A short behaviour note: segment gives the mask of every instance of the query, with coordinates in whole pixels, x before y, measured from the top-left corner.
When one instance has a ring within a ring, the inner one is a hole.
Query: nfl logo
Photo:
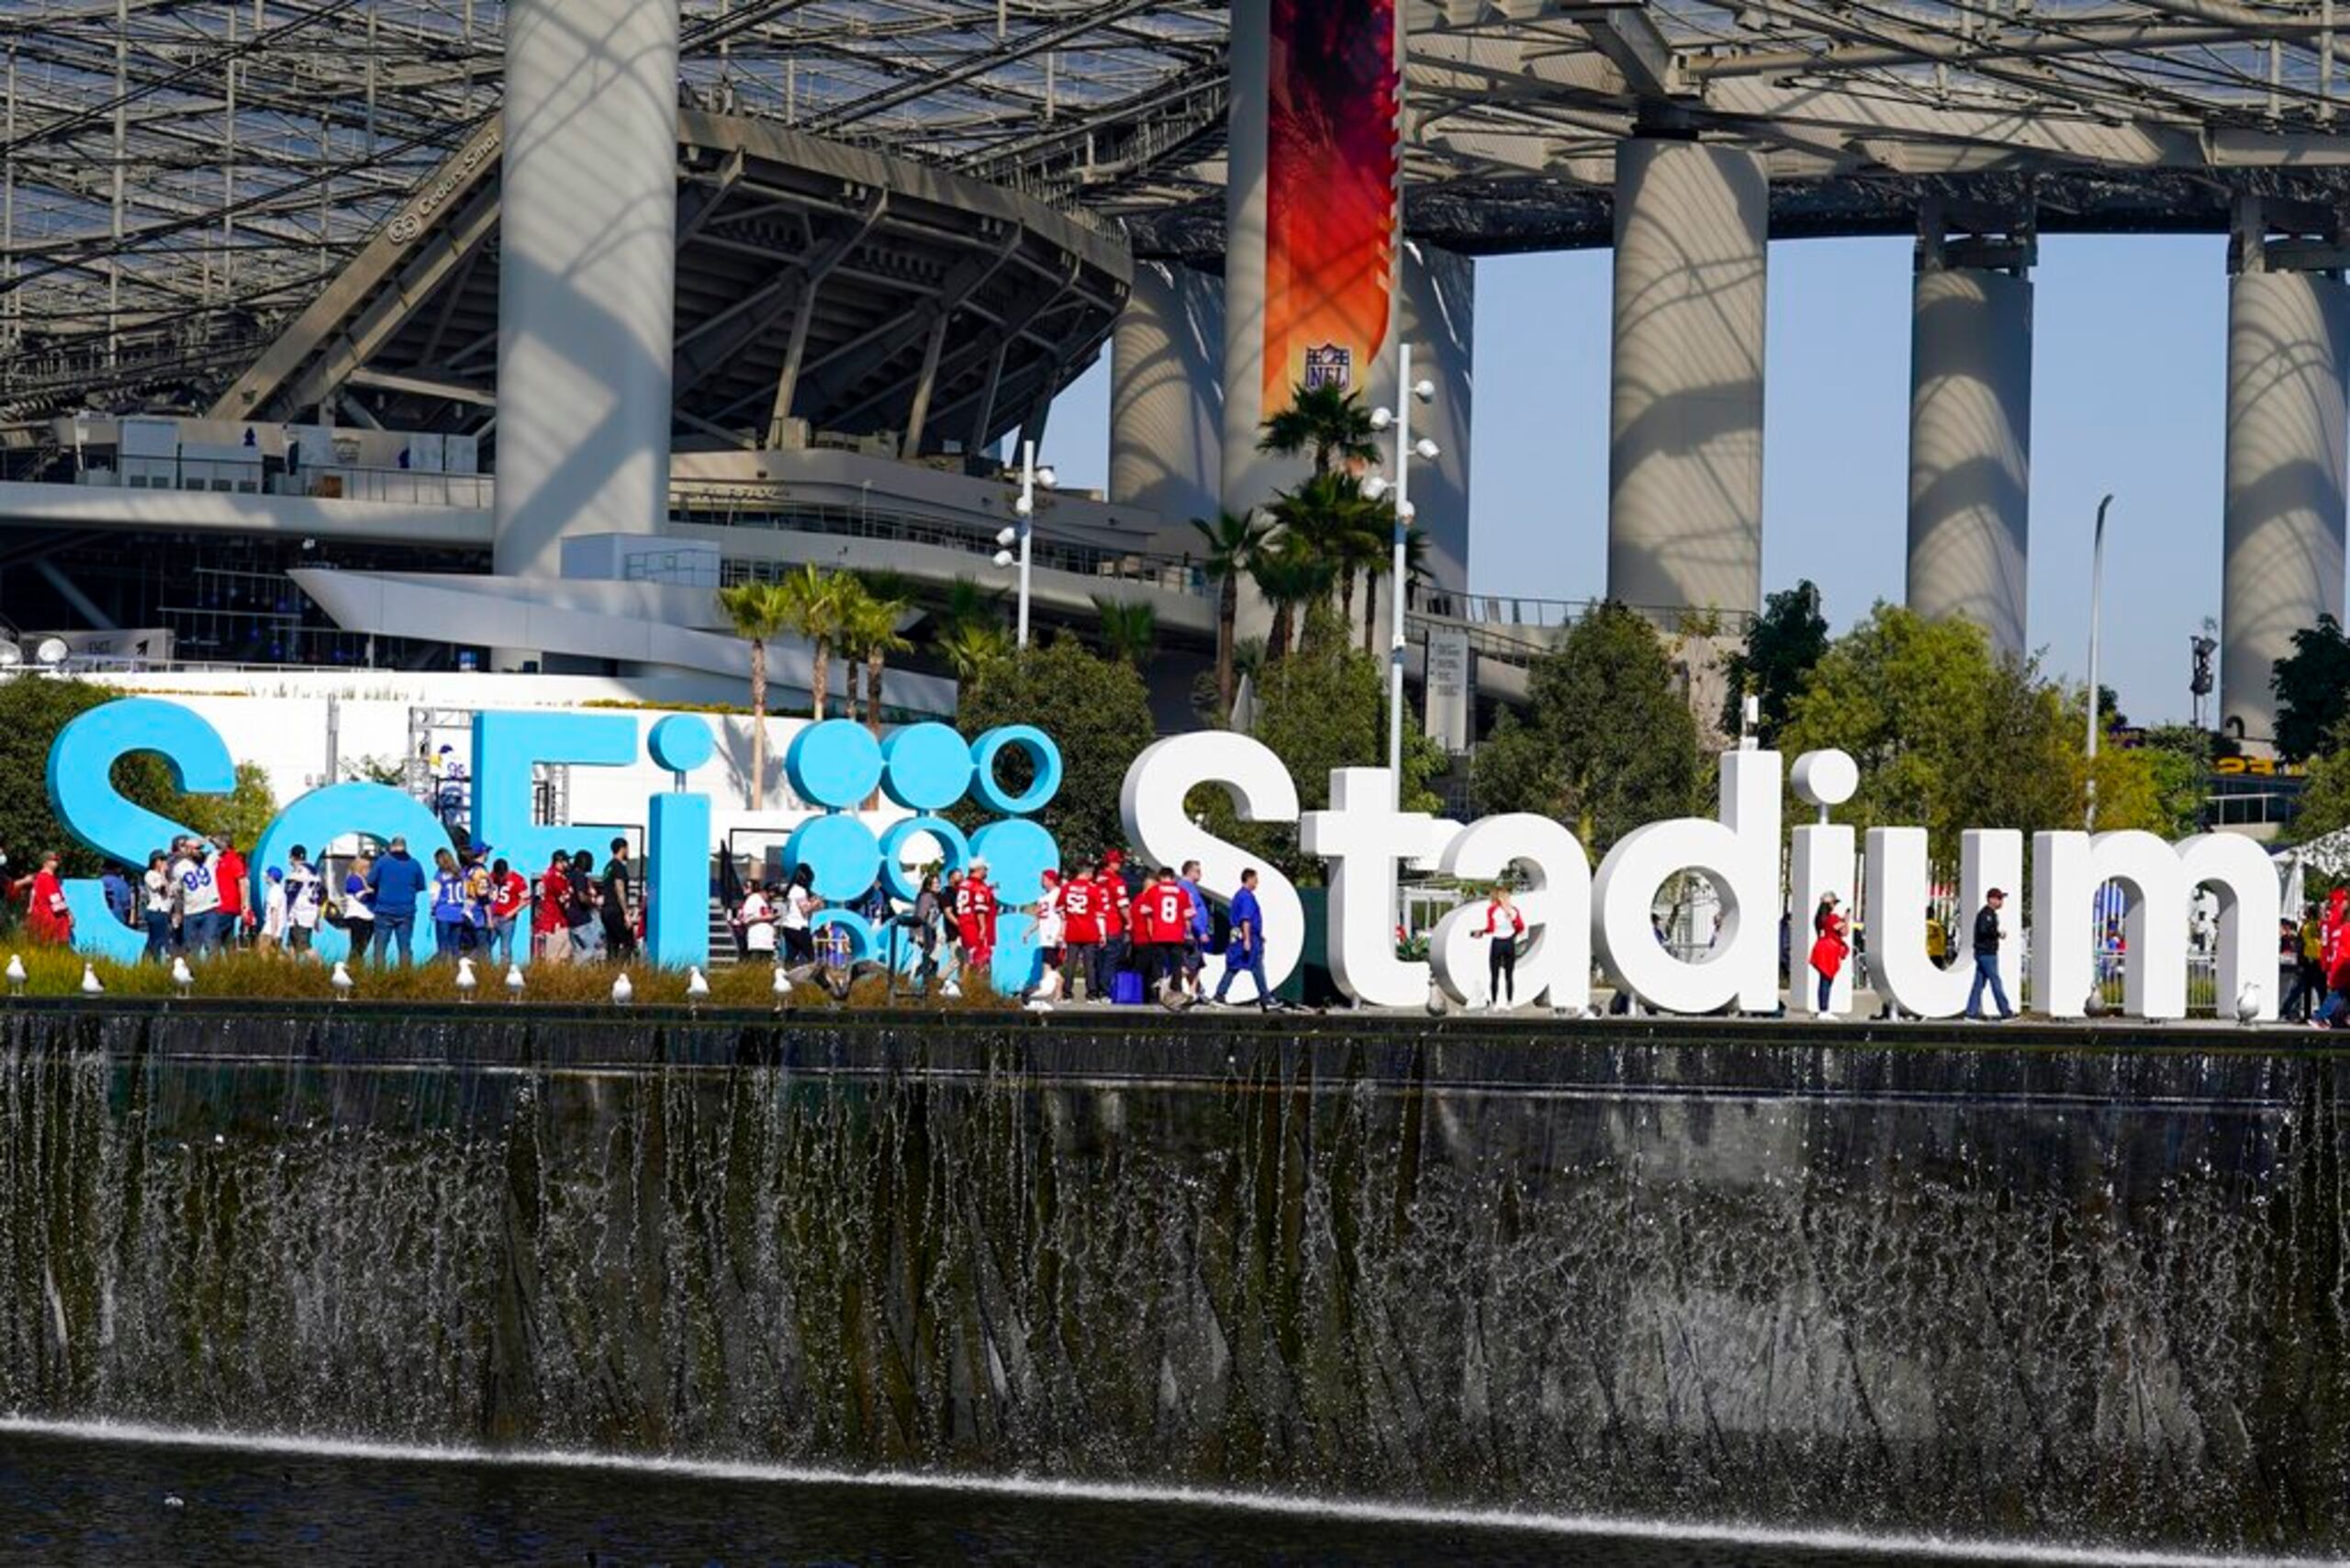
[[[1309,390],[1327,386],[1346,391],[1351,384],[1351,349],[1336,344],[1326,344],[1308,348],[1304,352],[1303,382]]]

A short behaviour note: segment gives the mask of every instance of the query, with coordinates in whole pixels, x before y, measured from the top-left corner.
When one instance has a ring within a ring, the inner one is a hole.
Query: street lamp
[[[1370,420],[1375,431],[1394,431],[1393,480],[1374,475],[1363,490],[1374,501],[1393,493],[1395,521],[1393,532],[1392,622],[1388,762],[1398,810],[1401,806],[1403,717],[1404,694],[1406,543],[1415,509],[1408,498],[1409,460],[1435,461],[1441,454],[1438,444],[1426,437],[1414,442],[1410,434],[1410,412],[1412,402],[1431,403],[1437,391],[1432,380],[1412,380],[1410,346],[1406,342],[1398,345],[1398,388],[1402,393],[1393,409],[1383,407],[1373,409]]]
[[[2101,713],[2098,668],[2103,547],[2107,511],[2115,498],[2110,493],[2102,498],[2097,510],[2093,537],[2087,677],[2088,691],[2088,714],[2085,750],[2088,765],[2086,790],[2086,829],[2094,832],[2097,808],[2097,784],[2094,768],[2098,751]]]
[[[1031,566],[1034,521],[1037,491],[1054,489],[1058,478],[1052,467],[1036,465],[1035,442],[1022,442],[1021,487],[1013,507],[1018,521],[997,532],[996,542],[1000,547],[991,559],[1000,569],[1017,566],[1016,648],[1025,650],[1029,640]]]

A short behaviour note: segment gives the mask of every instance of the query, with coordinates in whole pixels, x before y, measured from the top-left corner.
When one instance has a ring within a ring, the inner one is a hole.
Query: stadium
[[[2105,0],[2053,5],[1239,4],[692,0],[678,11],[611,0],[502,6],[476,0],[23,0],[0,7],[6,49],[0,249],[0,608],[21,642],[79,662],[581,673],[675,691],[738,689],[744,653],[719,622],[711,588],[811,563],[896,571],[935,595],[963,579],[1008,588],[997,536],[1027,528],[1039,621],[1084,625],[1112,601],[1152,608],[1172,692],[1205,666],[1217,623],[1192,519],[1258,508],[1293,470],[1256,452],[1255,431],[1294,384],[1326,378],[1391,402],[1399,344],[1431,383],[1436,456],[1411,479],[1427,566],[1406,592],[1412,674],[1437,644],[1486,703],[1515,699],[1552,614],[1472,591],[1468,486],[1477,257],[1512,251],[1614,247],[1608,576],[1598,591],[1656,613],[1753,611],[1760,598],[1762,347],[1769,241],[1859,233],[1916,235],[1908,601],[2020,645],[2029,529],[2032,261],[2042,232],[2202,230],[2232,236],[2221,721],[2255,746],[2273,723],[2266,675],[2293,629],[2342,610],[2345,337],[2338,64],[2331,1]],[[1110,485],[1013,515],[1023,452],[1051,453],[1054,396],[1106,353],[1113,369]],[[915,662],[926,702],[950,706],[952,681]]]

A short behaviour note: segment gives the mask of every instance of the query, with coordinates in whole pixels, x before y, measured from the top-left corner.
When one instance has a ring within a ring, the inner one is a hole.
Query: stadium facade
[[[1256,426],[1300,382],[1335,381],[1390,403],[1399,342],[1435,381],[1436,458],[1412,476],[1428,575],[1411,593],[1415,641],[1463,647],[1485,693],[1513,696],[1535,633],[1504,603],[1470,597],[1468,465],[1478,254],[1568,246],[1614,247],[1607,594],[1658,613],[1753,610],[1762,593],[1763,341],[1771,241],[1847,233],[1915,236],[1908,599],[2025,644],[2033,260],[2042,232],[2199,230],[2231,236],[2225,491],[2212,498],[2222,580],[2221,720],[2257,745],[2273,723],[2266,673],[2294,629],[2342,610],[2350,323],[2338,60],[2331,0],[1863,6],[1243,0],[1230,10],[1153,0],[1044,6],[1001,1],[348,0],[46,4],[0,4],[6,58],[0,273],[0,613],[113,656],[738,678],[744,655],[717,622],[712,587],[808,561],[895,569],[931,589],[1003,579],[988,560],[1012,508],[1002,454],[1049,440],[1053,398],[1108,350],[1113,387],[1108,494],[1054,496],[1036,521],[1038,614],[1081,624],[1103,598],[1151,604],[1178,676],[1214,639],[1214,606],[1189,520],[1260,505],[1296,472],[1256,451]]]

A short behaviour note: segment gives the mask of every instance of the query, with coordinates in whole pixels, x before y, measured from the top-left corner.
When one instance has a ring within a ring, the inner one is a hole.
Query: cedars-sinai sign
[[[1901,1010],[1930,1018],[1960,1014],[1973,978],[1968,965],[1940,969],[1927,958],[1928,843],[1922,827],[1853,829],[1820,822],[1785,830],[1785,790],[1821,814],[1853,796],[1858,771],[1845,754],[1734,751],[1721,756],[1717,815],[1652,823],[1624,836],[1597,866],[1561,823],[1524,813],[1462,824],[1397,810],[1386,769],[1335,769],[1326,809],[1302,812],[1294,781],[1271,750],[1244,735],[1206,732],[1158,741],[1135,759],[1120,798],[1126,834],[1153,864],[1200,860],[1206,891],[1228,899],[1247,868],[1259,870],[1271,984],[1293,973],[1304,949],[1304,907],[1291,880],[1198,824],[1184,804],[1203,786],[1224,791],[1243,821],[1296,823],[1301,848],[1327,867],[1329,964],[1339,990],[1367,1005],[1416,1007],[1434,983],[1464,1002],[1483,962],[1482,903],[1473,900],[1438,924],[1425,964],[1399,957],[1393,936],[1399,878],[1405,866],[1472,881],[1518,881],[1529,943],[1518,964],[1519,995],[1569,1010],[1588,1006],[1595,966],[1651,1007],[1676,1013],[1771,1012],[1780,1004],[1781,914],[1863,891],[1875,983]],[[1058,848],[1033,817],[1059,790],[1061,759],[1049,736],[1021,725],[967,739],[943,724],[909,725],[878,743],[859,725],[837,720],[800,729],[785,755],[794,793],[819,811],[791,831],[784,858],[814,869],[819,897],[846,902],[879,881],[901,901],[915,892],[909,859],[987,860],[1006,905],[992,979],[1001,989],[1029,984],[1038,959],[1024,912]],[[663,718],[642,734],[632,715],[534,711],[478,713],[473,728],[473,835],[523,871],[637,824],[646,831],[647,952],[666,965],[707,962],[711,798],[682,786],[716,754],[709,724],[688,714]],[[2199,888],[2217,895],[2221,1008],[2273,1019],[2279,882],[2267,855],[2249,838],[2203,834],[2172,845],[2143,832],[2034,834],[2028,919],[2009,910],[1998,963],[2012,993],[2029,951],[2035,1009],[2056,1017],[2083,1016],[2096,982],[2096,902],[2108,880],[2123,889],[2128,954],[2124,1012],[2153,1020],[2185,1016],[2189,912]],[[107,781],[115,759],[139,751],[160,755],[186,791],[224,792],[233,786],[233,759],[217,730],[183,705],[137,697],[90,710],[61,731],[47,768],[52,809],[69,834],[100,854],[133,864],[185,829],[120,797]],[[425,804],[391,786],[330,784],[297,799],[271,823],[251,857],[256,870],[283,863],[291,846],[399,835],[426,861],[451,835]],[[615,767],[636,763],[640,747],[681,787],[648,796],[641,823],[532,823],[533,766]],[[1650,918],[1661,888],[1686,870],[1702,872],[1721,898],[1721,928],[1702,961],[1680,959],[1658,942]],[[2022,834],[1983,828],[1962,834],[1961,903],[1972,912],[1990,888],[2025,885]],[[68,882],[77,946],[133,959],[141,941],[107,913],[96,881]],[[826,910],[863,955],[884,957],[883,935],[850,910]],[[937,813],[969,800],[998,816],[968,835]],[[856,811],[877,790],[901,812],[878,834]],[[1027,782],[1008,790],[997,766],[1008,751],[1025,756]],[[1830,1013],[1850,1006],[1850,967],[1830,992]],[[1808,1013],[1818,998],[1799,984],[1790,1004]]]

